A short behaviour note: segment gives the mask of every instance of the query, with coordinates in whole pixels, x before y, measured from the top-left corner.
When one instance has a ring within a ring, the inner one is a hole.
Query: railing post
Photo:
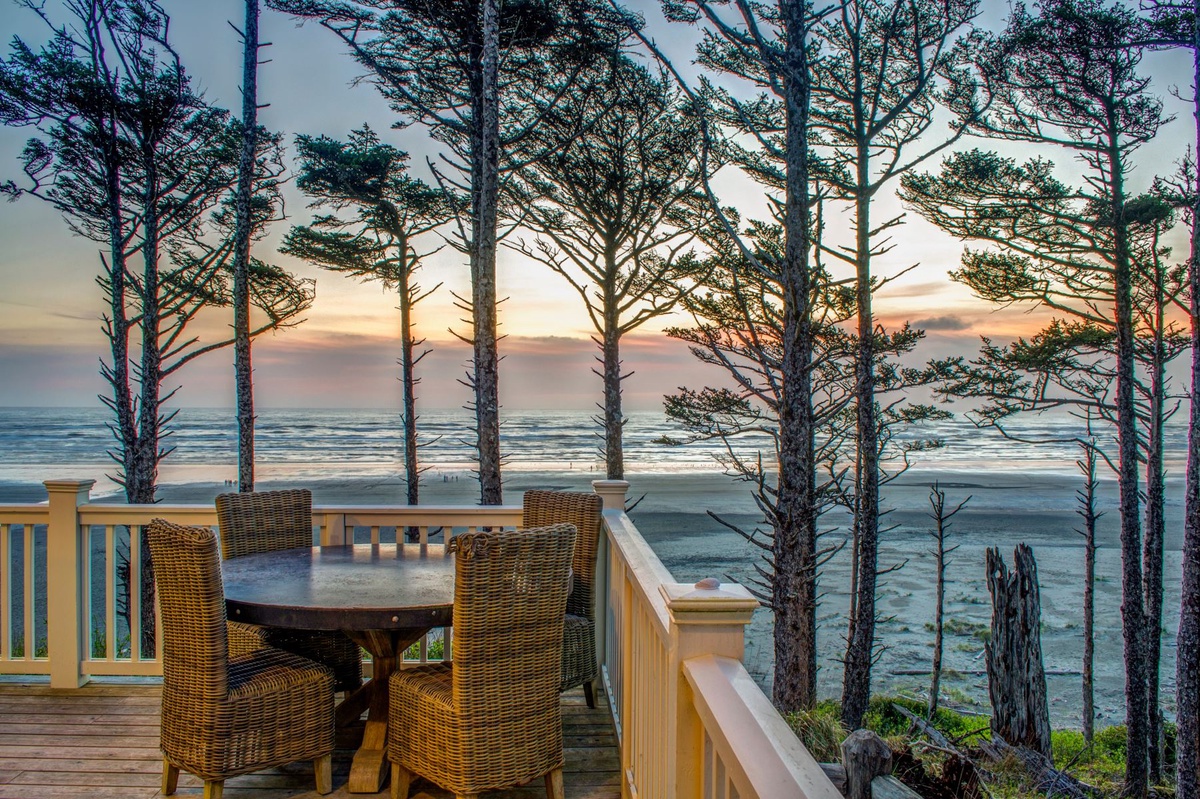
[[[624,510],[628,491],[630,484],[623,480],[596,480],[592,482],[593,491],[602,497],[604,510]]]
[[[732,583],[723,585],[713,577],[691,585],[673,583],[661,585],[659,589],[666,602],[670,616],[669,645],[669,666],[672,676],[668,690],[668,739],[665,751],[674,754],[673,768],[668,773],[668,797],[682,798],[703,795],[704,746],[702,725],[696,709],[691,687],[683,670],[684,660],[701,655],[715,655],[741,660],[744,654],[744,631],[759,603],[744,587]]]
[[[353,542],[347,540],[345,525],[345,513],[325,513],[319,536],[319,542],[320,546],[341,545]]]
[[[603,677],[603,671],[607,666],[607,640],[609,588],[609,547],[607,531],[602,527],[598,542],[593,601],[593,617],[596,621],[596,661]],[[602,509],[624,512],[629,483],[623,480],[596,480],[592,482],[593,491],[602,497]],[[602,678],[596,688],[606,689]]]
[[[88,502],[95,480],[53,480],[43,482],[48,492],[49,519],[47,533],[47,644],[50,663],[50,685],[54,688],[76,689],[89,681],[80,666],[87,652],[84,631],[91,621],[83,618],[84,592],[91,589],[83,579],[83,557],[90,557],[90,547],[83,545],[78,508]]]

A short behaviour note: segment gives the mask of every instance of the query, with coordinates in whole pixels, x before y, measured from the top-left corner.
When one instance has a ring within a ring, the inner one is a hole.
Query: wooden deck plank
[[[89,796],[98,799],[149,799],[160,796],[161,758],[158,748],[158,714],[160,691],[156,685],[98,683],[74,692],[52,689],[45,685],[21,685],[5,682],[0,683],[0,799],[72,799]],[[567,799],[618,799],[620,792],[619,759],[608,708],[588,709],[578,689],[562,696],[565,752],[565,792]],[[311,763],[299,763],[229,779],[224,792],[229,799],[316,799]],[[356,799],[345,790],[351,750],[340,749],[333,755],[334,799]],[[527,787],[486,794],[485,799],[541,799],[545,794],[540,780]],[[425,781],[415,783],[411,799],[449,799],[452,795]],[[199,797],[202,784],[194,776],[182,774],[176,796]],[[387,797],[387,789],[376,796]]]
[[[16,722],[8,717],[4,717],[4,727],[0,729],[0,737],[11,736],[84,736],[96,738],[120,736],[137,737],[150,737],[157,741],[159,734],[159,725],[156,719],[144,725],[131,724],[125,725],[116,725],[100,723],[86,724],[64,724],[54,723],[41,717],[33,717],[26,721]]]
[[[97,799],[152,799],[159,794],[156,788],[105,787],[87,786],[47,786],[43,785],[31,786],[9,783],[0,785],[0,799],[74,799],[78,798]]]

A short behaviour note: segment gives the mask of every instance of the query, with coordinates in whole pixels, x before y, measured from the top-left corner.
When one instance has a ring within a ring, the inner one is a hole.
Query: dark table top
[[[222,561],[222,574],[229,620],[258,624],[316,630],[351,630],[355,631],[430,628],[452,624],[455,570],[454,559],[442,545],[384,544],[301,548],[239,557]]]

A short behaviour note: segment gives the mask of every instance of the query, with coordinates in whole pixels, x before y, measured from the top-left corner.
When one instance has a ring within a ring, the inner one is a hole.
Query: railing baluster
[[[105,618],[106,660],[115,661],[119,655],[117,648],[116,613],[116,602],[115,525],[105,525],[105,553],[104,557],[105,587]]]
[[[142,529],[141,525],[129,525],[128,559],[129,567],[127,591],[129,596],[128,612],[130,633],[130,659],[135,662],[142,658],[141,592],[141,562],[140,541]]]
[[[22,592],[24,597],[24,660],[34,660],[36,655],[35,622],[35,563],[34,552],[36,544],[33,525],[26,523],[22,525],[24,565]]]
[[[81,654],[82,659],[86,660],[92,658],[95,636],[95,631],[93,625],[93,593],[92,586],[93,580],[92,553],[92,541],[91,526],[81,523],[78,533],[82,541],[81,551],[82,565],[82,589],[84,593],[81,623],[84,633],[84,650]]]
[[[10,524],[0,524],[0,604],[0,651],[0,660],[11,659],[11,622],[13,587],[13,573],[10,548]]]

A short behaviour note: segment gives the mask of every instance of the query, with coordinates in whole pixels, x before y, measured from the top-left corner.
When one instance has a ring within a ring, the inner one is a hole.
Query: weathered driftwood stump
[[[1015,549],[1013,572],[1009,572],[997,548],[989,549],[987,555],[987,580],[993,608],[990,639],[985,646],[989,693],[992,709],[991,729],[993,734],[1014,746],[1023,746],[1048,757],[1052,754],[1046,684],[1040,639],[1040,599],[1035,560],[1031,549],[1023,543]]]
[[[872,795],[871,783],[877,776],[890,774],[892,769],[892,753],[890,747],[875,733],[861,728],[851,733],[841,744],[842,761],[846,777],[846,799],[871,799]]]

